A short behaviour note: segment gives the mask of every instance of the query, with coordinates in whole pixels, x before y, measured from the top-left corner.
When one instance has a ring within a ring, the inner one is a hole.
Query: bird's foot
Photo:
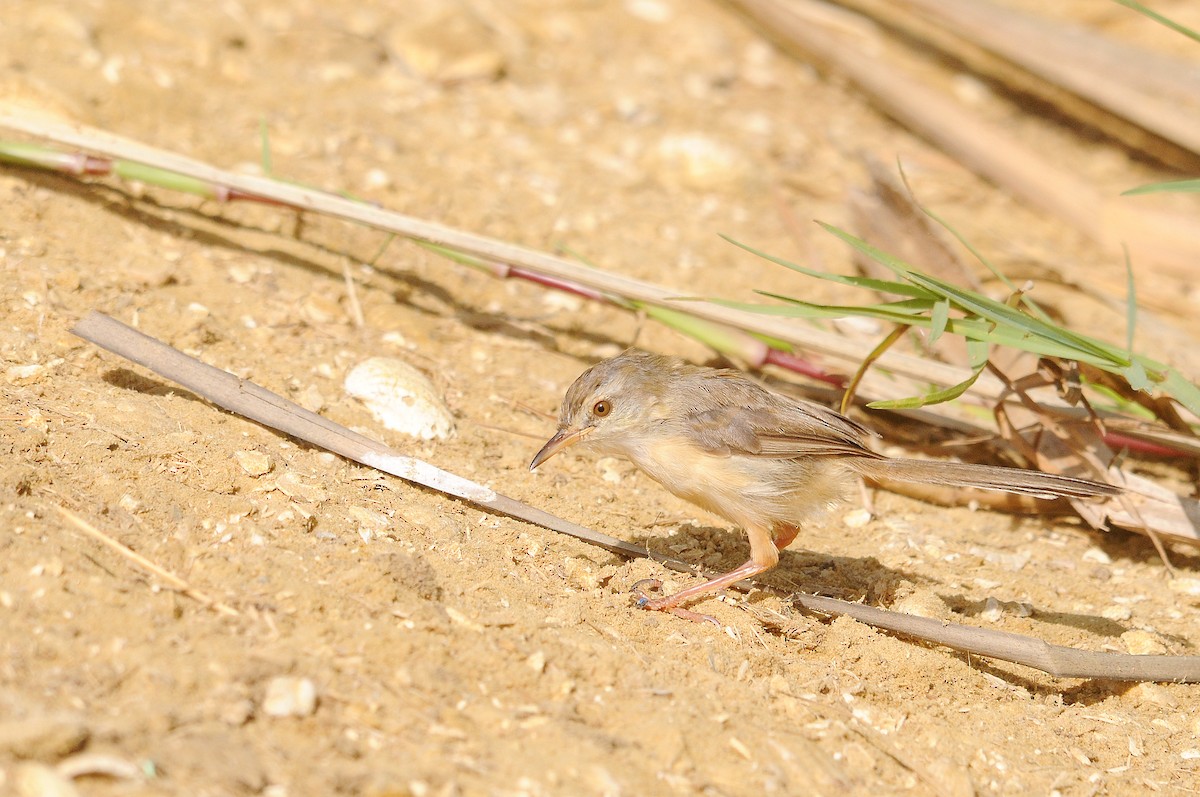
[[[643,609],[653,611],[665,611],[693,622],[708,622],[720,628],[720,624],[715,617],[685,609],[677,605],[679,601],[679,596],[668,596],[651,599],[642,589],[655,590],[661,589],[663,583],[659,580],[650,578],[638,581],[631,587],[631,591],[636,597],[636,606]]]

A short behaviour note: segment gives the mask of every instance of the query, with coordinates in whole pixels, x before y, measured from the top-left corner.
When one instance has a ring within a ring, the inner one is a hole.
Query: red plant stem
[[[1114,450],[1124,449],[1136,453],[1167,457],[1175,457],[1194,456],[1188,453],[1163,444],[1145,440],[1116,431],[1107,431],[1103,436],[1104,443]]]
[[[611,304],[612,300],[605,294],[575,283],[513,266],[508,266],[508,276],[524,279],[534,283],[586,298]]]
[[[778,366],[840,388],[844,388],[848,380],[845,376],[827,373],[809,361],[790,353],[773,348],[768,348],[764,363]]]

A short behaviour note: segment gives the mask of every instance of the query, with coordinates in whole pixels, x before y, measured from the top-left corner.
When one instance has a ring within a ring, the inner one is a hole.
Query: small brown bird
[[[750,559],[733,571],[668,597],[639,600],[642,608],[680,612],[679,604],[726,587],[776,566],[781,550],[794,540],[802,523],[841,500],[854,473],[869,478],[999,490],[1045,498],[1115,495],[1120,488],[1093,481],[1013,468],[962,463],[888,458],[869,449],[862,442],[869,430],[830,408],[771,392],[736,371],[695,366],[680,359],[630,350],[587,369],[568,389],[560,409],[558,430],[531,461],[531,471],[565,448],[580,442],[603,454],[623,456],[671,492],[742,527],[750,539]]]

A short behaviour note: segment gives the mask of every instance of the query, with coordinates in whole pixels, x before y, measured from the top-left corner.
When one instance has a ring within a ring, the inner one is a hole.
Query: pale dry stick
[[[1200,129],[1188,118],[1187,105],[1195,106],[1200,87],[1190,63],[1113,39],[1092,29],[975,0],[970,3],[941,0],[835,0],[841,6],[858,11],[890,29],[902,33],[910,49],[927,56],[935,52],[961,65],[964,70],[1004,87],[1013,94],[1036,98],[1064,115],[1186,173],[1194,172],[1200,162]]]
[[[694,573],[694,569],[680,560],[652,556],[647,549],[573,523],[497,493],[491,489],[395,451],[305,409],[257,385],[202,362],[94,310],[72,328],[73,333],[181,385],[222,408],[355,461],[490,510],[572,536],[623,556],[649,557],[676,571]],[[1029,666],[1060,677],[1145,681],[1200,682],[1200,656],[1147,656],[1074,650],[1015,634],[946,623],[820,596],[789,594],[784,597],[806,610],[834,616],[846,615],[870,625],[956,649]]]
[[[163,580],[175,590],[220,613],[229,616],[240,615],[236,609],[210,597],[181,578],[168,571],[114,539],[63,506],[54,505],[58,512],[69,522],[79,530],[111,548],[143,569]]]
[[[349,262],[343,259],[343,276],[347,292],[347,298],[350,306],[351,316],[356,329],[361,330],[365,328],[365,321],[362,310],[361,305],[358,300],[357,289],[350,267]]]
[[[858,364],[874,344],[858,342],[814,326],[701,302],[679,302],[680,291],[584,266],[568,259],[357,202],[317,190],[267,178],[234,173],[98,129],[33,114],[22,107],[0,102],[0,126],[62,144],[175,172],[285,204],[466,253],[495,262],[515,265],[607,294],[677,309],[700,318],[787,341],[846,363]],[[969,376],[968,370],[897,352],[887,352],[879,363],[886,370],[921,384],[957,385]],[[901,384],[874,371],[864,381],[864,393],[873,398],[899,398],[912,394],[911,385]],[[970,390],[985,401],[998,397],[1003,385],[985,375]]]
[[[1058,216],[1104,247],[1116,252],[1126,242],[1137,259],[1151,259],[1181,276],[1193,276],[1195,263],[1200,257],[1200,238],[1191,219],[1164,213],[1144,212],[1122,200],[1106,198],[1085,180],[1051,162],[943,94],[933,90],[855,43],[836,27],[816,24],[809,9],[824,5],[803,0],[731,0],[772,33],[850,79],[877,107],[906,127],[930,141],[971,170],[1033,206]],[[991,398],[994,385],[989,380],[987,391]]]
[[[899,5],[906,6],[986,50],[1003,57],[1049,83],[1069,91],[1169,141],[1192,154],[1191,169],[1200,155],[1200,75],[1194,63],[1106,37],[1095,30],[977,0],[967,4],[953,0],[901,0]]]
[[[649,555],[645,548],[598,533],[497,493],[489,488],[416,459],[401,455],[389,447],[316,414],[254,383],[199,361],[106,315],[92,311],[74,326],[73,333],[171,380],[224,409],[352,460],[493,511],[521,519],[583,540],[625,556],[644,557]],[[692,571],[684,562],[673,562],[675,566]]]

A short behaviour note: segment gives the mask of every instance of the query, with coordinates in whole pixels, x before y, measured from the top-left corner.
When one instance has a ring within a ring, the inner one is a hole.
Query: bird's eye
[[[595,416],[600,417],[606,416],[611,413],[612,406],[610,402],[606,400],[600,400],[594,404],[592,411]]]

